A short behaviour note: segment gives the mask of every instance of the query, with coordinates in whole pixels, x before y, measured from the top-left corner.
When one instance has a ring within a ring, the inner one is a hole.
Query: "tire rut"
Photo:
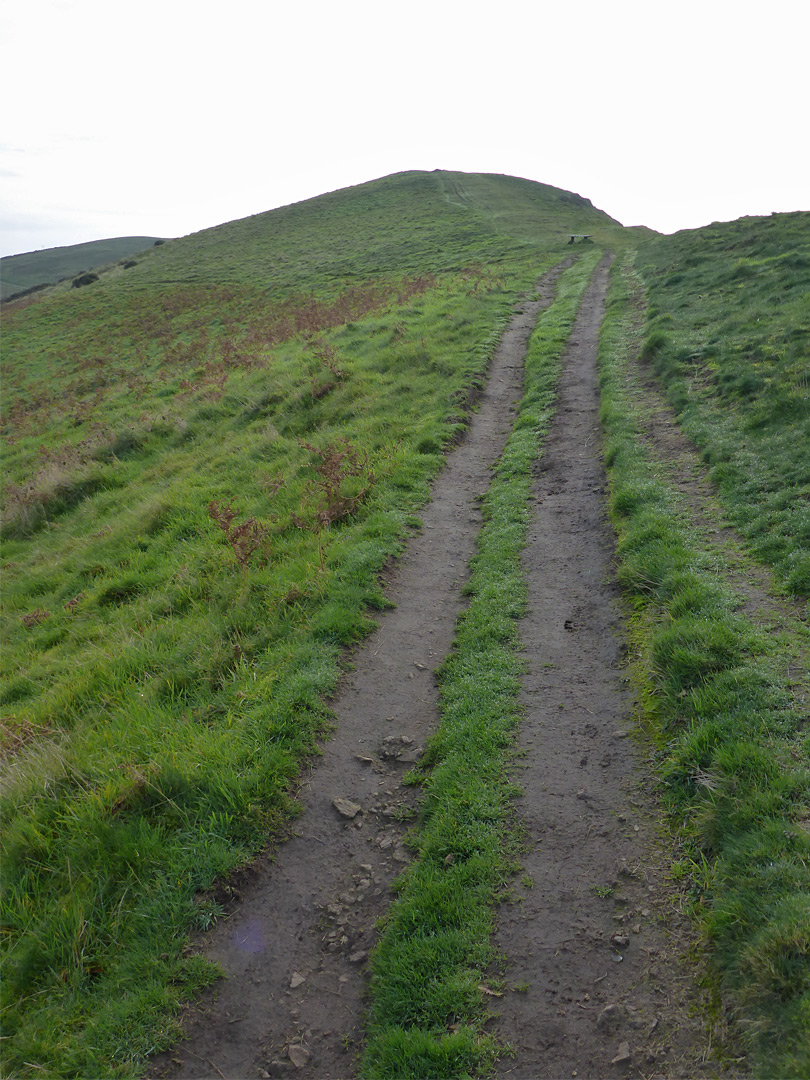
[[[535,478],[532,519],[523,561],[530,594],[521,632],[527,669],[521,698],[525,716],[518,742],[515,777],[524,792],[515,807],[526,837],[522,874],[498,915],[496,946],[506,958],[506,986],[490,1031],[513,1050],[498,1063],[499,1077],[532,1078],[639,1076],[703,1076],[708,1044],[700,1023],[688,1014],[695,1004],[694,971],[683,959],[695,933],[679,909],[681,899],[665,879],[670,859],[661,838],[649,764],[631,736],[634,701],[623,670],[622,608],[613,575],[615,538],[606,513],[606,479],[602,460],[596,358],[610,263],[607,258],[596,268],[564,356],[557,410]]]
[[[422,516],[423,530],[411,539],[393,572],[387,594],[396,607],[378,618],[378,627],[357,652],[332,706],[336,728],[320,759],[312,764],[299,796],[303,809],[287,841],[258,860],[243,876],[238,907],[207,935],[200,951],[223,968],[226,978],[184,1017],[184,1042],[154,1060],[150,1076],[170,1078],[299,1076],[323,1079],[353,1075],[360,1043],[367,955],[375,943],[375,923],[387,910],[392,882],[410,858],[401,841],[417,795],[400,780],[439,721],[435,672],[448,653],[462,605],[462,589],[481,523],[479,500],[506,442],[522,392],[524,359],[528,340],[541,309],[549,305],[564,264],[542,277],[535,296],[520,303],[493,357],[485,389],[462,444],[449,455]]]

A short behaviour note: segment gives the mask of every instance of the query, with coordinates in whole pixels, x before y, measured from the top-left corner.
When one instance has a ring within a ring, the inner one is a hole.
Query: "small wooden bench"
[[[580,240],[583,242],[591,242],[593,234],[571,234],[568,244],[573,244],[576,240]]]

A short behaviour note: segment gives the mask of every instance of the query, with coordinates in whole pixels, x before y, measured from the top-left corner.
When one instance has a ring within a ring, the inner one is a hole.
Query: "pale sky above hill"
[[[396,5],[377,0],[122,0],[0,0],[4,103],[0,137],[0,255],[123,235],[177,236],[402,170],[435,168],[513,174],[578,192],[626,225],[643,224],[664,232],[773,211],[810,210],[809,73],[810,5],[797,0],[682,0],[677,4],[640,0],[508,0],[481,6],[466,0],[414,0]]]

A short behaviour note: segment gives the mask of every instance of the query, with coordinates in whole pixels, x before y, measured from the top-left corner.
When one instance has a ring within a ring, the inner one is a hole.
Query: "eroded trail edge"
[[[299,794],[304,809],[289,840],[257,866],[242,888],[239,908],[206,938],[205,954],[221,965],[227,978],[186,1020],[187,1040],[154,1063],[152,1075],[179,1077],[246,1077],[293,1074],[326,1078],[350,1076],[355,1069],[368,953],[375,941],[375,921],[386,911],[393,879],[410,858],[402,842],[413,792],[399,782],[438,722],[435,670],[447,654],[462,605],[462,587],[481,523],[480,498],[489,485],[492,467],[503,450],[522,390],[525,349],[539,312],[551,302],[560,269],[546,275],[513,316],[493,357],[487,384],[465,439],[450,456],[422,516],[423,527],[396,566],[387,594],[396,607],[380,617],[378,628],[359,651],[334,703],[336,730]]]
[[[609,268],[607,259],[600,264],[585,295],[565,356],[555,415],[533,488],[533,515],[523,562],[529,590],[528,611],[521,625],[527,670],[520,699],[526,716],[519,737],[515,776],[524,791],[516,806],[528,839],[511,901],[501,907],[495,943],[507,958],[505,994],[495,1007],[494,1035],[514,1051],[498,1063],[501,1076],[531,1078],[701,1075],[706,1042],[699,1024],[687,1015],[694,990],[682,957],[692,934],[664,877],[667,865],[658,845],[655,807],[647,793],[650,771],[629,735],[634,701],[624,673],[619,591],[613,579],[614,534],[606,515],[606,481],[602,459],[596,360]]]

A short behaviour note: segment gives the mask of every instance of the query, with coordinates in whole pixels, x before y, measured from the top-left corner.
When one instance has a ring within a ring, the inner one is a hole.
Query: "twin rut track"
[[[605,514],[605,479],[601,459],[595,360],[609,267],[607,256],[592,277],[564,358],[557,413],[537,469],[525,569],[530,591],[529,610],[520,628],[527,665],[522,702],[525,715],[514,771],[525,793],[516,805],[528,835],[522,877],[499,912],[496,942],[506,957],[506,990],[493,1006],[492,1032],[515,1048],[498,1066],[499,1076],[523,1077],[702,1076],[704,1034],[688,1014],[692,979],[681,958],[689,931],[664,883],[646,765],[627,735],[633,703],[623,677],[620,610],[611,570],[613,535]],[[335,730],[298,794],[303,810],[289,838],[241,875],[238,904],[200,943],[205,955],[220,964],[228,977],[184,1016],[184,1041],[152,1062],[150,1077],[171,1078],[296,1076],[324,1080],[356,1075],[369,953],[375,942],[375,925],[391,900],[391,883],[409,861],[402,821],[419,796],[400,781],[439,722],[435,671],[449,652],[481,521],[480,502],[510,431],[522,389],[526,344],[541,310],[551,303],[562,265],[541,278],[536,295],[519,305],[493,357],[485,390],[462,443],[449,456],[422,516],[423,527],[394,567],[386,593],[396,607],[379,617],[378,627],[358,651],[333,703]]]

